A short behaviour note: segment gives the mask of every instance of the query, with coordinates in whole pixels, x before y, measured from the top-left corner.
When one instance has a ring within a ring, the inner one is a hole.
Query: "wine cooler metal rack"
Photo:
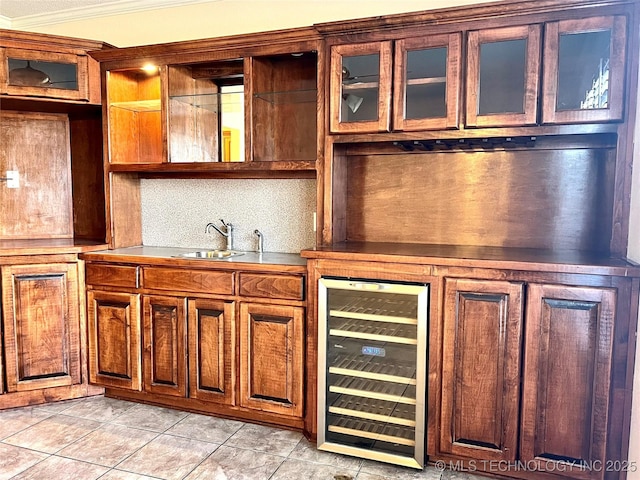
[[[424,467],[427,337],[429,285],[384,282],[323,277],[319,280],[318,445],[318,449],[417,468]]]

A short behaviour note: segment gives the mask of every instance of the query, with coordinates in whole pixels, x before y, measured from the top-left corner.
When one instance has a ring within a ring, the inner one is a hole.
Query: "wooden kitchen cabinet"
[[[615,289],[533,284],[528,286],[522,405],[522,419],[520,443],[520,458],[526,462],[535,462],[540,470],[557,471],[563,463],[584,466],[584,470],[574,469],[571,475],[577,478],[603,478],[605,470],[597,465],[607,465],[607,428],[610,411],[611,375],[617,293]]]
[[[535,125],[537,122],[541,41],[541,26],[537,24],[469,31],[467,37],[466,118],[465,125],[471,127],[509,126],[518,125]]]
[[[99,105],[101,96],[100,91],[100,77],[99,64],[86,52],[110,47],[102,42],[66,37],[0,29],[0,97],[20,97],[60,102],[81,103]]]
[[[259,410],[298,417],[303,415],[304,339],[304,308],[282,305],[271,305],[242,302],[240,306],[239,322],[240,326],[240,405]]]
[[[6,392],[19,392],[79,384],[82,380],[81,367],[80,314],[79,309],[77,264],[71,263],[50,264],[16,265],[2,266],[2,314],[6,383]]]
[[[329,83],[330,91],[330,132],[335,133],[372,133],[389,131],[391,118],[392,47],[392,41],[381,41],[368,43],[335,45],[331,46],[330,55],[331,66]]]
[[[623,119],[625,62],[626,54],[626,18],[620,15],[549,22],[545,24],[542,123],[575,123],[613,121],[619,121]]]
[[[142,67],[107,71],[105,79],[106,83],[106,110],[109,162],[113,164],[121,164],[162,163],[165,158],[162,124],[161,77],[166,79],[166,69],[161,70],[156,67],[150,67],[146,70]]]
[[[229,301],[209,299],[188,299],[188,328],[189,374],[189,397],[209,402],[231,405],[236,405],[236,339],[235,302]]]
[[[138,391],[142,389],[142,368],[140,295],[133,293],[125,293],[95,290],[90,290],[87,294],[87,301],[89,341],[89,376],[92,384],[107,387],[112,387]]]
[[[433,130],[458,128],[459,106],[461,79],[461,33],[455,33],[402,39],[395,41],[395,48],[393,74],[394,87],[393,96],[393,130],[403,131]]]
[[[442,451],[453,455],[486,460],[513,460],[517,458],[521,368],[520,361],[523,324],[523,283],[498,281],[446,278],[445,283],[445,305],[444,312],[441,434],[440,443]]]
[[[144,353],[143,360],[144,390],[150,393],[185,397],[187,393],[187,310],[185,298],[150,295],[144,295],[143,300],[143,345]]]

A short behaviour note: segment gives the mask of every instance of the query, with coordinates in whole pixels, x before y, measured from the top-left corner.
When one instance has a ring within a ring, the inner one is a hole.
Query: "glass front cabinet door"
[[[390,40],[363,44],[335,45],[331,47],[330,110],[330,129],[332,133],[371,133],[388,131],[390,126],[391,87],[392,71],[392,49]]]
[[[67,53],[48,52],[14,48],[0,48],[0,94],[57,98],[69,100],[82,101],[89,101],[88,64],[87,56]]]
[[[626,25],[625,18],[621,16],[611,16],[553,22],[545,25],[544,69],[543,88],[543,123],[572,123],[622,120],[623,114],[624,72]]]
[[[466,125],[470,127],[479,127],[535,125],[537,121],[537,110],[539,79],[541,25],[526,25],[511,27],[473,31],[468,32],[467,80],[466,93]]]
[[[458,105],[460,78],[461,37],[459,33],[439,35],[398,40],[395,44],[393,124],[394,130],[410,131],[454,128],[458,128]]]

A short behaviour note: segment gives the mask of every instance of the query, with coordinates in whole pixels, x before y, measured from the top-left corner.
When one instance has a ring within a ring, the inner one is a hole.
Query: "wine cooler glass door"
[[[368,280],[352,280],[321,278],[319,284],[319,355],[318,449],[325,450],[422,469],[424,464],[427,331],[428,285],[387,283]]]

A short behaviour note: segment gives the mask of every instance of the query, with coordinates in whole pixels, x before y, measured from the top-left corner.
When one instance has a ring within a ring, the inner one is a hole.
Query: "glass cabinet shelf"
[[[254,97],[265,101],[271,104],[287,104],[310,103],[316,103],[317,99],[317,90],[313,89],[306,90],[295,90],[289,91],[267,92],[254,93]]]
[[[427,77],[423,78],[406,79],[406,85],[425,85],[438,84],[442,84],[446,83],[446,77]]]
[[[161,108],[161,104],[160,99],[155,99],[151,100],[145,100],[131,101],[115,102],[109,103],[110,107],[113,107],[134,112],[159,112]]]
[[[223,112],[239,112],[243,107],[243,97],[241,92],[225,92],[221,93],[194,94],[184,95],[173,95],[168,98],[191,106],[201,108],[216,113],[220,112],[221,108]]]

